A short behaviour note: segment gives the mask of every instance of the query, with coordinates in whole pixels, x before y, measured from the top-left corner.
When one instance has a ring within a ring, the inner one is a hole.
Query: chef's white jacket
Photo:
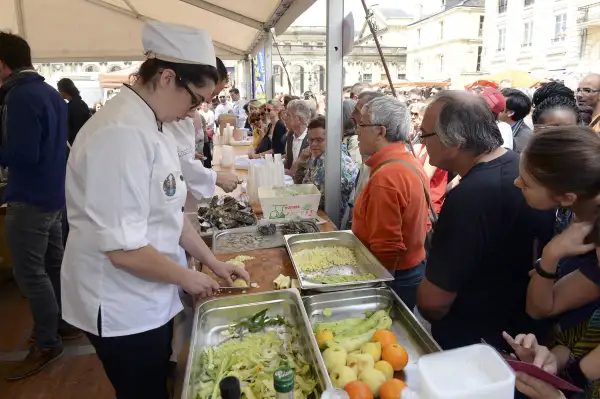
[[[108,337],[130,335],[155,329],[169,322],[182,308],[177,286],[142,279],[121,268],[115,267],[107,257],[106,252],[118,250],[134,250],[150,245],[177,263],[180,258],[179,241],[183,225],[183,208],[187,193],[174,137],[166,132],[161,132],[153,111],[133,90],[124,86],[118,95],[106,104],[81,130],[71,151],[67,166],[66,185],[67,207],[70,233],[64,256],[61,273],[62,316],[69,323],[87,332]],[[101,326],[96,322],[101,311]]]
[[[195,158],[195,130],[193,122],[190,118],[178,122],[174,122],[163,125],[163,132],[169,132],[175,139],[181,165],[182,173],[188,189],[196,199],[209,198],[215,194],[216,186],[216,172],[203,166],[203,163]]]

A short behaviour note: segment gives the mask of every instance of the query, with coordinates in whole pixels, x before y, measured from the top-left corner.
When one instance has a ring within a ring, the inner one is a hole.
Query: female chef
[[[250,278],[244,270],[217,260],[182,213],[187,191],[182,177],[176,142],[172,135],[162,132],[162,124],[184,119],[189,110],[210,99],[218,78],[212,41],[205,32],[177,25],[151,22],[144,27],[143,42],[149,58],[140,66],[137,80],[132,86],[124,85],[119,94],[109,101],[81,130],[69,157],[66,181],[67,208],[71,232],[65,253],[61,272],[63,319],[86,332],[119,399],[164,399],[168,397],[167,387],[168,365],[171,349],[172,319],[182,308],[177,287],[202,297],[212,296],[220,285],[205,274],[179,266],[179,245],[230,285],[233,277]]]

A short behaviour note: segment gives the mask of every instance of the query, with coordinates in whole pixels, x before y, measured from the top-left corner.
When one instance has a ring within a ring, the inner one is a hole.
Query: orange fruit
[[[382,360],[384,360],[391,364],[395,371],[400,371],[404,369],[408,363],[408,354],[405,348],[398,344],[385,345],[382,351]]]
[[[396,344],[397,340],[395,336],[391,331],[387,330],[376,330],[371,340],[373,342],[380,342],[382,345],[382,347],[387,345],[390,344]]]
[[[380,394],[379,399],[400,399],[401,391],[406,388],[406,384],[402,381],[398,379],[390,379],[384,383],[380,388]]]
[[[364,382],[356,380],[345,385],[344,389],[348,394],[351,399],[374,399],[373,395],[369,386]]]

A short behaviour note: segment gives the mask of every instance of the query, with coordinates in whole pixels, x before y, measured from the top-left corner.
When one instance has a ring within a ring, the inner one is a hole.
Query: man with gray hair
[[[447,195],[434,231],[431,250],[428,257],[426,275],[418,290],[418,310],[431,323],[433,336],[444,350],[477,343],[483,339],[497,348],[506,347],[501,333],[536,332],[536,325],[525,313],[525,300],[530,270],[534,269],[534,242],[546,243],[552,237],[554,214],[530,209],[521,191],[513,183],[519,175],[519,155],[502,147],[503,140],[494,116],[484,99],[472,93],[461,91],[448,91],[438,94],[426,110],[421,127],[420,138],[427,149],[431,165],[457,174],[462,177],[460,184]]]
[[[405,104],[390,96],[384,96],[373,99],[364,106],[358,128],[359,146],[361,153],[370,156],[366,163],[371,169],[370,180],[358,197],[353,212],[352,231],[361,241],[395,277],[391,286],[411,310],[415,307],[417,288],[425,273],[425,253],[424,246],[429,218],[426,192],[428,188],[427,177],[419,161],[407,151],[406,146],[411,130],[411,120],[409,112]]]
[[[284,166],[287,174],[293,176],[295,171],[293,168],[294,162],[298,159],[301,152],[308,147],[307,134],[307,128],[308,124],[312,118],[316,117],[316,106],[313,101],[301,100],[291,100],[287,107],[287,125],[289,132],[286,138],[286,157]]]

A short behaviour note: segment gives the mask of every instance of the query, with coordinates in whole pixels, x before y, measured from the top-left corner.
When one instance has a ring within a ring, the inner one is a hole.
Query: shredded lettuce
[[[194,388],[195,399],[220,399],[220,394],[218,384],[221,379],[227,376],[235,376],[240,380],[242,391],[242,398],[248,399],[267,398],[275,398],[275,391],[273,385],[273,375],[276,370],[284,366],[291,367],[295,373],[295,397],[300,399],[308,397],[311,393],[316,392],[317,381],[310,365],[301,354],[300,339],[298,331],[293,327],[285,326],[279,328],[286,330],[283,334],[273,331],[254,333],[248,333],[239,338],[232,338],[217,346],[206,348],[201,355],[199,360],[195,367],[194,374],[200,376]]]

